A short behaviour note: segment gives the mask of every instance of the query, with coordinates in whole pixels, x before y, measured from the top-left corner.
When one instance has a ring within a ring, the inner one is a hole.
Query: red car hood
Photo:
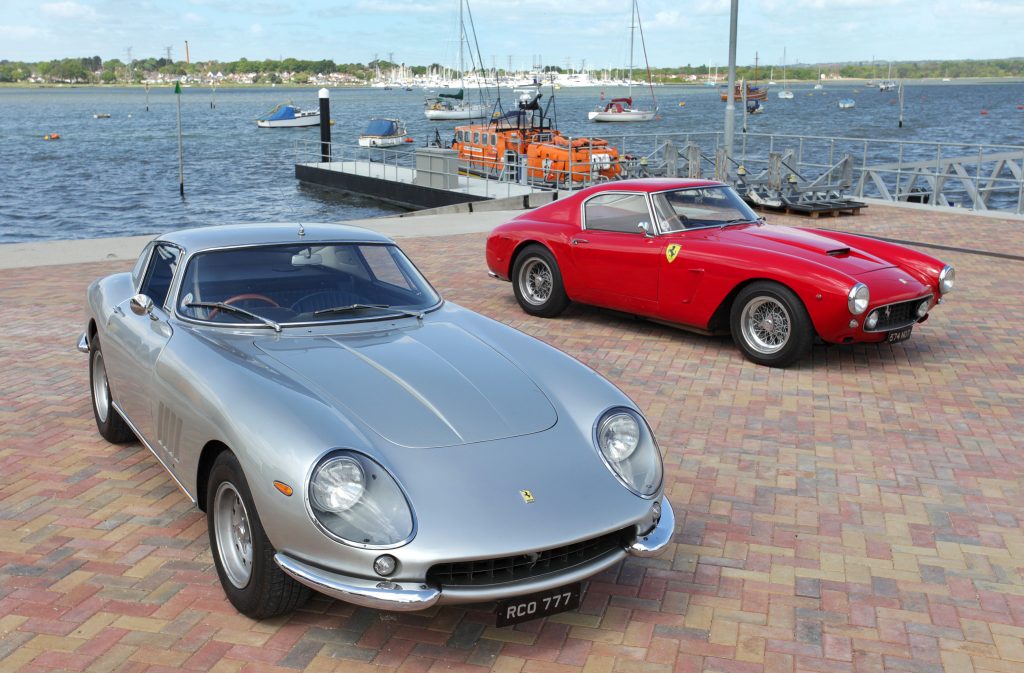
[[[819,234],[786,226],[772,225],[747,225],[747,226],[724,228],[719,237],[736,245],[795,256],[812,261],[826,264],[830,267],[854,277],[884,269],[891,268],[895,265],[872,254],[830,238],[825,234]]]

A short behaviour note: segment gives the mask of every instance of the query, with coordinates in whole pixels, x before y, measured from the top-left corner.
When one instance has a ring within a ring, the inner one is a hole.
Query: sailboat
[[[488,108],[482,102],[476,103],[465,100],[465,90],[464,53],[467,39],[463,14],[463,4],[468,4],[468,0],[459,0],[459,59],[460,89],[453,93],[439,93],[434,97],[426,100],[424,111],[425,117],[429,120],[459,120],[483,118],[487,116]]]
[[[712,74],[710,62],[709,61],[708,70],[708,74],[706,79],[703,85],[712,87],[717,86],[717,64],[715,67],[715,73],[713,76]]]
[[[817,81],[813,87],[814,90],[821,90],[823,89],[823,85],[821,82],[821,69],[819,66],[818,77]]]
[[[767,101],[768,97],[768,86],[756,86],[757,79],[758,59],[757,51],[755,53],[754,79],[755,85],[747,83],[745,86],[745,95],[747,100]],[[743,101],[744,93],[740,83],[737,83],[733,91],[733,101]],[[721,101],[726,102],[729,98],[729,94],[727,90],[723,90],[720,94]]]
[[[788,83],[786,73],[786,50],[784,47],[783,62],[783,90],[778,93],[778,98],[783,99],[794,99],[794,94],[788,87]]]
[[[888,75],[887,79],[879,82],[878,87],[879,91],[890,91],[895,90],[897,85],[896,81],[892,77],[892,65],[893,64],[889,63],[888,71]]]
[[[629,68],[627,81],[629,89],[627,97],[621,98],[614,98],[603,106],[599,106],[592,111],[588,113],[588,120],[596,122],[642,122],[654,120],[658,111],[651,81],[650,70],[646,57],[646,47],[644,41],[642,27],[640,23],[637,0],[632,0],[631,15],[630,46]],[[653,109],[644,109],[640,107],[635,107],[632,96],[634,43],[634,33],[638,27],[640,31],[640,39],[644,53],[647,72],[648,84],[651,90]]]

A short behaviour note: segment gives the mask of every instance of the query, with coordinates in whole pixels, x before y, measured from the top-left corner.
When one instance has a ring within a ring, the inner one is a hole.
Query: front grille
[[[623,548],[635,540],[635,528],[631,526],[621,530],[588,540],[534,553],[488,559],[437,564],[428,569],[427,578],[431,583],[443,586],[476,586],[506,583],[567,570],[598,558],[614,550]]]
[[[878,312],[880,318],[874,329],[865,329],[866,332],[885,332],[906,327],[917,321],[917,308],[923,300],[931,296],[914,299],[909,301],[891,304],[873,309],[872,312]]]

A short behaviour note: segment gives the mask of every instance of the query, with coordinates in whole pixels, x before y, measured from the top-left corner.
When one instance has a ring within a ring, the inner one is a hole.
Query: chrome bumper
[[[672,540],[675,528],[675,518],[673,509],[666,496],[662,496],[661,502],[662,508],[661,518],[655,527],[645,535],[640,536],[627,550],[631,555],[645,557],[656,556],[663,552]]]
[[[420,584],[404,585],[395,582],[368,580],[344,576],[305,564],[281,553],[277,553],[274,558],[279,567],[287,574],[299,582],[321,593],[346,602],[370,608],[397,611],[410,611],[426,609],[434,605],[441,596],[440,590]]]
[[[645,557],[658,555],[667,548],[673,537],[675,526],[674,512],[667,498],[663,496],[661,518],[655,527],[626,548],[616,550],[567,571],[508,583],[482,586],[449,586],[441,589],[417,582],[394,581],[354,578],[312,566],[279,552],[274,557],[276,564],[289,576],[316,591],[345,602],[376,609],[398,611],[413,611],[426,609],[436,604],[458,604],[494,601],[551,589],[586,579],[618,563],[628,555]]]
[[[87,333],[83,332],[80,336],[76,346],[78,351],[84,353],[89,353],[90,348]]]

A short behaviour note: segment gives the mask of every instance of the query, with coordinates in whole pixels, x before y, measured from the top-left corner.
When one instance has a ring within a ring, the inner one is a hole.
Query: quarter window
[[[643,235],[650,221],[650,217],[645,194],[635,194],[609,193],[594,197],[587,201],[584,207],[584,221],[586,229]]]

